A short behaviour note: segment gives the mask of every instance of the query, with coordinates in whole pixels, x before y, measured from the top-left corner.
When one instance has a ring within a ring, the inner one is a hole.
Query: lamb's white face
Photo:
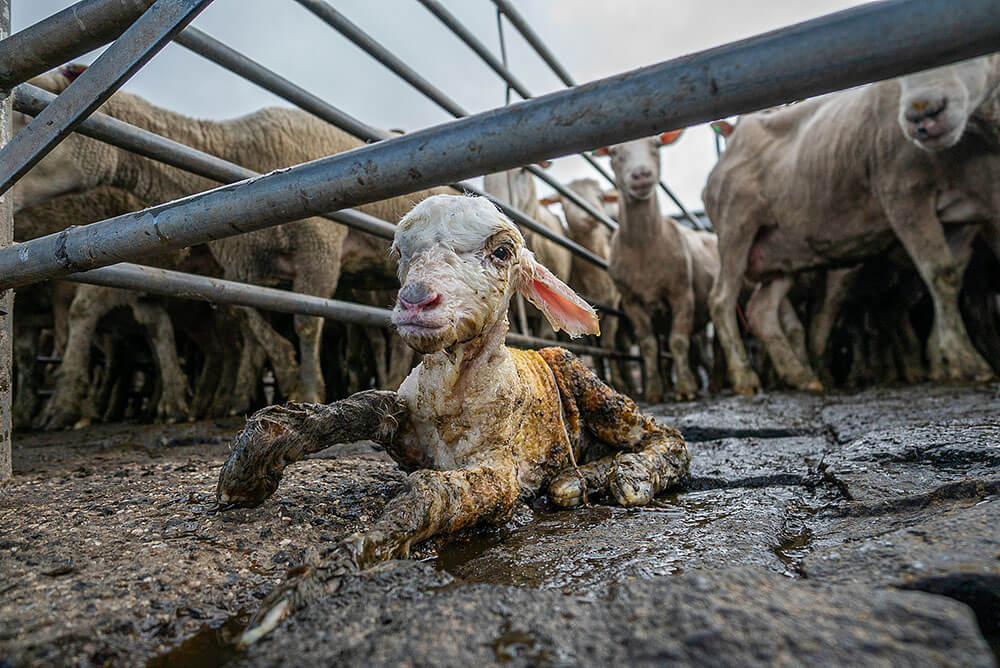
[[[898,121],[906,137],[920,148],[929,151],[936,151],[952,147],[960,140],[973,113],[1000,82],[991,80],[991,57],[987,56],[933,69],[900,78],[900,94]]]
[[[523,237],[514,225],[485,198],[439,195],[423,200],[399,222],[392,251],[398,256],[401,287],[392,318],[405,342],[420,353],[432,353],[475,338],[506,316],[507,305],[517,285],[521,261],[530,253],[525,249]]]
[[[515,225],[486,198],[436,194],[416,205],[398,224],[392,249],[398,260],[401,286],[392,318],[405,342],[420,353],[433,353],[476,338],[500,322],[505,332],[508,303],[516,290],[544,314],[555,330],[563,330],[572,336],[599,332],[597,316],[590,306],[535,259]]]

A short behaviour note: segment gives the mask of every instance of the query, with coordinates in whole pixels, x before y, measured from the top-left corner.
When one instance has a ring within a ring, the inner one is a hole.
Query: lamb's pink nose
[[[416,283],[418,284],[406,284],[399,292],[397,298],[401,306],[407,310],[419,310],[431,308],[439,303],[441,299],[441,295],[431,290],[427,285]]]

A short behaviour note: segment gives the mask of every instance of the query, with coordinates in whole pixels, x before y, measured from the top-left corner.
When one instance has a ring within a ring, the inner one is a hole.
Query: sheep
[[[56,350],[62,358],[56,377],[55,391],[44,408],[39,424],[42,428],[55,429],[70,426],[80,418],[86,423],[97,417],[98,406],[86,399],[90,385],[90,353],[100,319],[114,308],[127,306],[148,332],[162,387],[156,408],[157,418],[166,421],[186,420],[189,416],[186,394],[187,383],[178,358],[174,338],[174,329],[168,314],[158,301],[145,299],[142,293],[90,285],[79,285],[70,288],[72,296],[66,311],[65,301],[53,300]],[[112,187],[99,187],[79,194],[65,195],[19,211],[14,217],[15,240],[22,241],[59,231],[71,225],[83,224],[144,208],[145,203],[130,192]],[[189,251],[179,251],[156,258],[160,266],[181,267]],[[49,289],[55,291],[60,283],[51,283]]]
[[[601,222],[565,197],[540,200],[543,205],[560,201],[568,228],[568,237],[605,260],[609,258],[611,231]],[[607,271],[589,262],[573,261],[568,283],[572,289],[612,308],[619,308],[621,297],[612,279]],[[605,208],[605,198],[597,182],[592,179],[577,179],[566,185],[599,211]],[[602,321],[601,346],[609,350],[615,349],[619,327],[618,317],[610,316]],[[626,375],[618,365],[610,364],[612,384],[616,389],[627,391],[630,387]]]
[[[99,110],[103,113],[262,173],[364,145],[363,141],[305,112],[294,109],[268,108],[228,121],[197,120],[155,106],[138,96],[119,91]],[[263,285],[289,280],[294,291],[327,298],[333,295],[344,264],[383,266],[388,243],[372,245],[367,239],[351,241],[361,234],[316,216],[305,220],[216,241],[208,244],[227,279]],[[217,186],[214,182],[78,135],[69,136],[14,187],[15,208],[70,192],[108,185],[127,189],[146,202],[155,203],[175,199]],[[274,330],[255,309],[241,309],[245,329],[266,351],[280,388],[289,398],[320,402],[326,395],[319,357],[323,319],[295,315],[300,361],[296,361],[294,345]],[[383,219],[394,220],[431,192],[453,192],[448,189],[434,189],[360,206],[360,210]],[[67,84],[67,78],[57,73],[36,78],[31,82],[56,93]],[[246,347],[238,373],[243,389],[251,376],[251,349]],[[231,414],[247,410],[247,392],[236,392]]]
[[[669,346],[676,375],[675,398],[679,400],[694,399],[699,387],[689,361],[689,350],[692,337],[696,331],[703,330],[709,321],[708,296],[719,269],[717,240],[714,234],[692,230],[661,214],[655,189],[660,173],[659,148],[676,140],[680,133],[666,133],[660,136],[645,138],[600,149],[596,153],[610,155],[619,194],[620,226],[611,239],[609,271],[622,296],[622,306],[636,333],[646,370],[645,400],[658,403],[663,397],[665,383],[659,371],[659,345],[655,323],[669,308],[670,320]]]
[[[646,505],[658,492],[684,482],[691,461],[687,446],[678,432],[639,412],[632,400],[606,386],[573,355],[558,347],[529,351],[505,347],[509,302],[516,290],[537,306],[553,326],[575,336],[600,331],[592,308],[534,259],[517,227],[484,198],[440,195],[422,201],[399,222],[392,250],[399,263],[400,288],[392,319],[404,341],[425,357],[396,392],[365,391],[330,405],[298,404],[264,409],[251,416],[220,473],[216,496],[220,504],[258,505],[274,492],[286,465],[334,443],[375,439],[409,474],[407,490],[392,500],[374,526],[341,542],[324,563],[305,565],[286,585],[274,590],[239,641],[243,646],[258,640],[296,608],[336,587],[340,575],[389,559],[406,557],[415,542],[479,524],[506,522],[519,501],[547,490],[552,501],[566,507],[582,503],[585,494],[605,494],[624,506]],[[619,451],[574,468],[574,464],[603,451]]]
[[[845,267],[879,256],[897,239],[907,251],[931,295],[935,313],[926,351],[933,380],[985,382],[996,378],[990,366],[973,346],[958,306],[964,267],[958,256],[967,257],[976,225],[985,221],[983,232],[996,240],[1000,208],[995,186],[1000,168],[997,158],[1000,57],[995,54],[806,101],[785,108],[744,116],[732,131],[726,149],[708,177],[702,199],[720,237],[723,269],[711,295],[713,324],[726,352],[731,381],[739,392],[759,390],[759,380],[750,366],[736,327],[736,304],[738,289],[746,279],[761,283],[746,312],[783,379],[799,389],[823,389],[811,367],[793,348],[781,327],[774,326],[774,313],[801,271]]]

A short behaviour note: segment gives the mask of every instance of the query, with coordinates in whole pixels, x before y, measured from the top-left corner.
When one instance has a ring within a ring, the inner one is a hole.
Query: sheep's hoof
[[[691,401],[697,399],[697,392],[693,391],[679,391],[674,393],[674,400],[678,402]]]
[[[809,392],[820,393],[824,392],[825,389],[822,383],[818,380],[812,380],[805,385],[804,390]]]

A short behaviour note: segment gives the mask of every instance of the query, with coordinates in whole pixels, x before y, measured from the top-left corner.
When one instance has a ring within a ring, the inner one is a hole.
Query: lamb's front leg
[[[285,466],[334,444],[369,439],[382,443],[391,441],[399,423],[407,415],[407,407],[394,392],[378,391],[363,391],[331,404],[292,403],[282,406],[272,406],[256,411],[235,439],[234,446],[221,471],[217,489],[219,503],[253,507],[260,504],[276,490]]]
[[[435,535],[452,533],[477,524],[506,522],[514,509],[519,495],[516,467],[499,454],[495,462],[472,468],[447,471],[421,470],[409,475],[407,490],[392,500],[371,530],[350,536],[337,545],[318,563],[304,565],[292,570],[288,582],[271,592],[237,642],[244,647],[254,643],[272,630],[293,612],[322,596],[337,592],[342,576],[390,559],[407,557],[412,544]]]
[[[640,412],[632,400],[609,387],[572,354],[560,348],[551,348],[540,351],[555,375],[560,392],[574,401],[583,428],[612,447],[622,452],[578,467],[592,492],[609,494],[622,506],[646,505],[660,492],[682,483],[687,477],[690,464],[690,455],[686,444],[679,432]],[[574,469],[568,469],[550,482],[549,493],[554,502],[566,506],[577,505],[582,499],[580,477]]]

